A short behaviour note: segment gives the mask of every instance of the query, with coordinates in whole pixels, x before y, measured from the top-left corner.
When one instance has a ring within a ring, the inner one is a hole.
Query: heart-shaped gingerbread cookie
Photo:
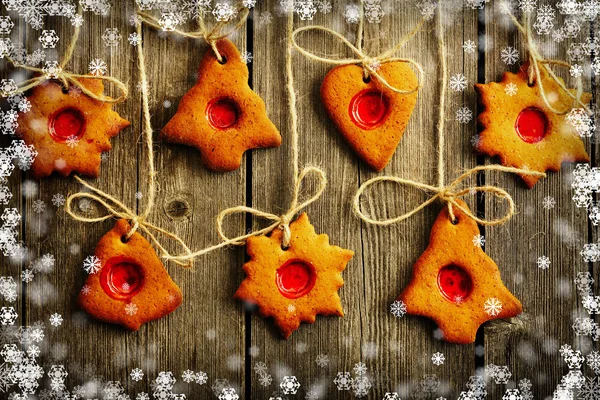
[[[386,87],[374,77],[364,80],[363,67],[356,65],[344,65],[332,69],[326,76],[321,86],[321,98],[329,115],[349,145],[363,161],[376,171],[383,169],[392,157],[404,132],[417,100],[417,91],[407,94],[398,93]],[[414,72],[406,63],[397,61],[382,64],[378,72],[393,87],[409,91],[417,87],[418,80]]]

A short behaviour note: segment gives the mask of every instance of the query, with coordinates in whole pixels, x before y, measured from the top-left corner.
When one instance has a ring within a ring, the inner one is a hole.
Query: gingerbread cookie
[[[549,110],[540,94],[539,82],[529,87],[527,73],[527,64],[516,74],[505,72],[500,83],[476,84],[475,88],[485,110],[478,117],[479,124],[482,129],[476,147],[477,151],[492,157],[498,156],[502,165],[542,172],[549,170],[559,172],[562,162],[589,162],[590,158],[586,152],[583,141],[578,135],[575,128],[567,120],[566,115],[558,115]],[[541,77],[547,97],[553,108],[561,110],[567,109],[573,105],[573,99],[561,89],[557,83],[549,77],[546,67],[540,65]],[[520,175],[530,189],[539,180],[540,176]],[[584,103],[588,103],[592,94],[584,93],[581,98]]]
[[[337,291],[344,283],[341,273],[353,255],[352,251],[330,245],[328,236],[324,234],[317,235],[306,214],[302,213],[290,226],[291,234],[290,248],[284,250],[281,246],[283,231],[275,230],[269,237],[265,236],[250,237],[247,242],[247,250],[250,260],[243,267],[246,276],[233,298],[258,306],[259,313],[263,318],[272,317],[284,338],[288,338],[294,330],[298,329],[301,322],[314,323],[317,315],[343,316],[341,301]]]
[[[197,83],[184,95],[174,116],[162,130],[161,137],[167,141],[195,147],[200,151],[202,160],[206,167],[215,171],[231,171],[239,168],[244,152],[248,149],[278,147],[281,143],[281,137],[277,129],[267,117],[265,103],[248,85],[249,72],[238,50],[231,41],[224,39],[216,43],[219,51],[226,61],[222,65],[210,48],[206,53],[200,64]]]
[[[480,325],[489,320],[514,317],[522,312],[522,305],[503,284],[498,267],[491,258],[486,255],[481,248],[473,244],[474,237],[480,234],[477,224],[456,207],[452,208],[457,220],[454,224],[450,219],[447,207],[444,208],[434,223],[427,248],[414,265],[410,282],[397,299],[405,302],[408,314],[424,316],[433,319],[442,331],[446,342],[465,344],[474,342],[477,331]],[[465,203],[459,202],[463,207],[467,207]]]
[[[38,153],[31,167],[32,175],[36,178],[48,177],[54,170],[64,177],[74,172],[91,177],[98,177],[102,153],[111,149],[110,139],[131,123],[121,118],[118,113],[111,109],[112,105],[90,98],[73,85],[65,94],[61,85],[53,81],[46,81],[32,89],[27,97],[32,106],[30,111],[19,114],[17,133],[28,145],[33,145]],[[83,85],[92,92],[99,95],[105,90],[101,79],[79,79]]]
[[[374,77],[366,82],[363,78],[363,67],[355,65],[347,65],[334,68],[327,74],[321,86],[321,95],[322,101],[330,117],[349,145],[367,165],[377,171],[383,169],[392,157],[404,132],[417,100],[417,91],[407,94],[396,93],[384,86]],[[418,86],[418,80],[411,68],[405,62],[390,62],[382,64],[378,72],[391,86],[405,90],[410,90]]]
[[[137,330],[144,323],[164,317],[175,310],[182,303],[182,293],[170,277],[149,242],[139,233],[134,233],[128,241],[123,240],[131,228],[127,220],[118,220],[113,229],[101,238],[95,250],[95,256],[100,263],[100,270],[90,274],[78,297],[78,305],[89,314],[102,321],[121,325],[131,330]]]

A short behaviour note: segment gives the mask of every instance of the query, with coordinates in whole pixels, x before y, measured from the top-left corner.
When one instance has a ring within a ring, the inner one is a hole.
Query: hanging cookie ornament
[[[383,169],[392,157],[405,130],[416,103],[420,79],[423,73],[422,67],[412,59],[393,56],[417,33],[425,21],[424,18],[394,47],[376,57],[369,57],[362,48],[363,24],[361,10],[361,18],[358,28],[357,42],[356,47],[339,33],[322,26],[309,26],[296,29],[292,36],[293,45],[300,53],[311,59],[338,66],[328,72],[321,85],[321,98],[324,106],[333,122],[348,144],[366,164],[376,171]],[[296,36],[307,31],[319,31],[327,33],[347,46],[357,56],[353,59],[332,59],[319,56],[299,46],[296,41]],[[409,65],[414,66],[419,73],[419,80]]]
[[[46,177],[55,172],[63,176],[68,176],[73,172],[92,177],[98,177],[101,160],[101,153],[112,149],[109,139],[131,124],[111,108],[114,104],[125,100],[128,94],[127,87],[114,77],[75,74],[64,70],[65,65],[71,60],[81,27],[76,26],[72,37],[61,62],[50,71],[18,63],[7,57],[14,67],[36,73],[38,76],[19,83],[16,93],[25,93],[31,107],[29,111],[19,114],[16,135],[24,140],[27,145],[33,145],[38,154],[31,167],[32,174],[36,179]],[[122,94],[117,98],[112,98],[104,95],[104,82],[113,83]]]
[[[320,197],[325,189],[327,181],[324,171],[316,167],[304,167],[300,172],[299,163],[299,148],[298,119],[292,65],[292,46],[293,14],[289,13],[287,26],[289,40],[286,57],[286,73],[291,122],[292,160],[294,183],[291,203],[287,212],[281,216],[246,206],[239,206],[223,210],[217,217],[217,231],[223,242],[187,255],[168,258],[182,262],[230,245],[245,245],[250,260],[243,267],[246,276],[234,296],[238,300],[257,306],[261,317],[272,317],[284,338],[288,338],[303,322],[314,323],[317,315],[344,316],[337,290],[343,285],[341,273],[353,255],[352,251],[330,245],[328,235],[317,233],[304,212],[294,221],[295,216]],[[223,231],[223,223],[226,218],[239,213],[247,213],[273,222],[269,226],[234,238],[227,237]],[[300,197],[305,179],[311,175],[316,179],[317,189],[313,195],[302,201]]]
[[[149,241],[137,231],[143,232],[160,251],[163,258],[169,257],[169,252],[163,247],[153,232],[162,234],[176,242],[188,255],[191,251],[179,237],[147,221],[155,203],[156,195],[156,175],[153,152],[152,130],[148,100],[148,89],[145,84],[142,88],[143,134],[148,165],[148,178],[149,186],[144,209],[138,214],[117,199],[77,177],[74,178],[84,186],[86,190],[68,196],[64,209],[74,220],[94,223],[116,218],[117,222],[112,230],[105,234],[100,240],[87,269],[90,274],[78,298],[78,304],[85,311],[97,319],[110,323],[119,324],[131,330],[137,330],[144,323],[161,318],[175,310],[182,303],[182,293],[169,276]],[[73,203],[82,199],[94,201],[106,209],[107,215],[96,217],[79,215],[74,210]],[[145,63],[142,46],[138,44],[137,49],[140,74],[142,80],[146,79]],[[189,266],[192,260],[188,260],[180,265]],[[137,25],[137,34],[141,36],[141,26]]]
[[[201,22],[199,32],[188,33],[177,30],[172,32],[190,37],[203,37],[211,46],[200,63],[197,83],[183,96],[176,113],[163,129],[160,135],[165,141],[196,147],[200,151],[203,164],[212,171],[232,171],[240,167],[244,152],[251,149],[278,147],[281,143],[281,137],[277,129],[267,116],[264,101],[248,86],[249,72],[238,50],[232,42],[226,38],[233,30],[226,34],[221,33],[224,24],[219,23],[208,33]],[[153,17],[145,13],[140,13],[140,20],[157,28],[161,27]],[[239,10],[242,15],[235,30],[244,22],[249,12],[243,7]]]
[[[439,215],[431,231],[429,246],[414,265],[411,281],[399,297],[405,304],[408,313],[432,318],[437,322],[444,334],[444,340],[455,343],[472,343],[478,326],[490,319],[516,316],[522,311],[522,306],[503,284],[497,266],[480,248],[473,245],[473,238],[480,233],[476,223],[490,226],[499,225],[509,220],[515,212],[515,205],[511,196],[502,188],[490,185],[468,187],[464,182],[484,171],[494,171],[518,174],[525,176],[544,177],[545,173],[496,165],[478,166],[465,172],[448,185],[445,181],[445,124],[444,120],[445,92],[443,86],[440,90],[439,112],[437,127],[438,184],[434,186],[409,179],[392,176],[382,176],[373,178],[361,185],[354,198],[354,211],[364,222],[376,225],[390,225],[407,219],[437,200],[444,202],[446,206]],[[379,219],[364,214],[361,209],[361,199],[369,187],[380,182],[392,182],[413,187],[431,193],[431,197],[404,214],[388,219]],[[480,192],[506,202],[507,210],[505,215],[496,219],[483,219],[476,216],[460,198]],[[436,17],[441,71],[441,82],[446,82],[448,77],[440,9]],[[497,300],[493,312],[486,312],[488,299]]]
[[[182,303],[182,294],[179,288],[171,279],[151,245],[143,236],[136,232],[127,237],[133,229],[126,220],[121,219],[117,221],[113,229],[104,235],[97,244],[94,261],[101,266],[98,272],[90,274],[78,297],[78,305],[91,316],[103,321],[121,325],[131,330],[138,330],[142,324],[164,317],[176,309]]]
[[[448,207],[442,209],[432,227],[428,247],[415,263],[410,282],[397,299],[407,305],[407,313],[431,318],[436,322],[443,334],[444,340],[454,343],[473,343],[479,326],[489,320],[514,317],[522,312],[522,305],[503,284],[497,264],[479,247],[472,244],[473,238],[480,233],[477,223],[459,210],[454,210],[454,224],[450,217]],[[487,306],[493,301],[494,309]],[[468,207],[463,202],[459,201],[462,207]]]
[[[522,24],[511,14],[509,14],[514,23],[526,40],[530,60],[516,74],[505,72],[501,81],[474,85],[484,109],[477,119],[482,130],[475,147],[478,152],[493,157],[497,156],[503,165],[543,172],[548,171],[559,171],[563,162],[590,162],[583,142],[573,124],[569,123],[567,113],[575,107],[581,107],[589,113],[588,105],[592,95],[581,90],[581,78],[577,79],[578,89],[569,89],[562,80],[550,69],[551,65],[570,67],[568,63],[557,60],[546,60],[541,56],[534,41],[528,14]],[[520,175],[530,189],[541,177],[529,175]],[[507,87],[511,87],[511,91],[507,92]]]

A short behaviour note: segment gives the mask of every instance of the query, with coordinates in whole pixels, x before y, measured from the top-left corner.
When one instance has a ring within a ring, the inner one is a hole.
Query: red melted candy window
[[[206,113],[209,123],[213,128],[221,130],[227,129],[236,123],[239,117],[239,109],[237,105],[233,100],[226,98],[218,98],[210,101],[207,107]]]
[[[472,281],[469,275],[461,268],[455,265],[450,265],[441,269],[438,274],[438,287],[445,298],[450,301],[456,303],[460,303],[468,297],[472,291],[473,287]]]
[[[65,142],[68,138],[73,137],[78,139],[83,135],[84,131],[85,119],[81,111],[74,108],[65,108],[55,113],[49,120],[49,131],[52,138],[58,142]]]
[[[359,127],[363,129],[368,130],[376,128],[384,123],[389,113],[389,106],[387,98],[380,91],[364,90],[353,97],[350,103],[349,112],[351,120]]]
[[[316,276],[313,266],[300,260],[291,260],[288,261],[276,271],[276,284],[281,294],[287,298],[294,299],[301,297],[309,293],[312,289],[316,280]]]
[[[546,133],[547,123],[546,115],[540,110],[536,108],[530,107],[521,111],[515,123],[515,129],[521,139],[528,143],[536,143],[541,141],[544,137]]]
[[[122,257],[118,257],[108,261],[101,271],[100,282],[103,289],[110,297],[121,300],[128,300],[140,291],[142,287],[144,277],[141,268],[134,262]]]

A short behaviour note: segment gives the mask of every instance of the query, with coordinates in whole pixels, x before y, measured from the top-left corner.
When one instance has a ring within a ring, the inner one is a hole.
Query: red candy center
[[[455,265],[450,265],[441,269],[438,274],[438,287],[445,298],[450,301],[456,303],[460,303],[468,297],[472,291],[473,287],[472,281],[468,273],[461,268]]]
[[[49,131],[52,138],[58,142],[63,142],[71,137],[80,138],[84,132],[83,126],[84,128],[85,119],[82,113],[78,110],[74,108],[67,108],[57,112],[49,121]]]
[[[311,265],[299,260],[291,260],[287,262],[276,271],[276,283],[279,290],[282,295],[287,298],[293,299],[301,297],[309,293],[315,284],[316,276],[314,269]]]
[[[547,122],[546,116],[540,109],[529,107],[520,112],[515,124],[515,129],[522,140],[528,143],[536,143],[542,140],[546,134]]]
[[[237,122],[239,115],[239,110],[237,105],[233,100],[226,98],[218,98],[220,99],[215,99],[209,102],[206,112],[208,120],[213,128],[221,130],[229,128]]]
[[[133,262],[122,258],[109,260],[109,261],[102,270],[100,279],[101,285],[106,293],[114,299],[128,300],[140,291],[143,281],[143,274],[140,267]]]
[[[384,123],[389,113],[389,105],[386,97],[380,91],[364,90],[353,97],[350,103],[349,112],[351,120],[359,127],[366,130],[374,129]]]

